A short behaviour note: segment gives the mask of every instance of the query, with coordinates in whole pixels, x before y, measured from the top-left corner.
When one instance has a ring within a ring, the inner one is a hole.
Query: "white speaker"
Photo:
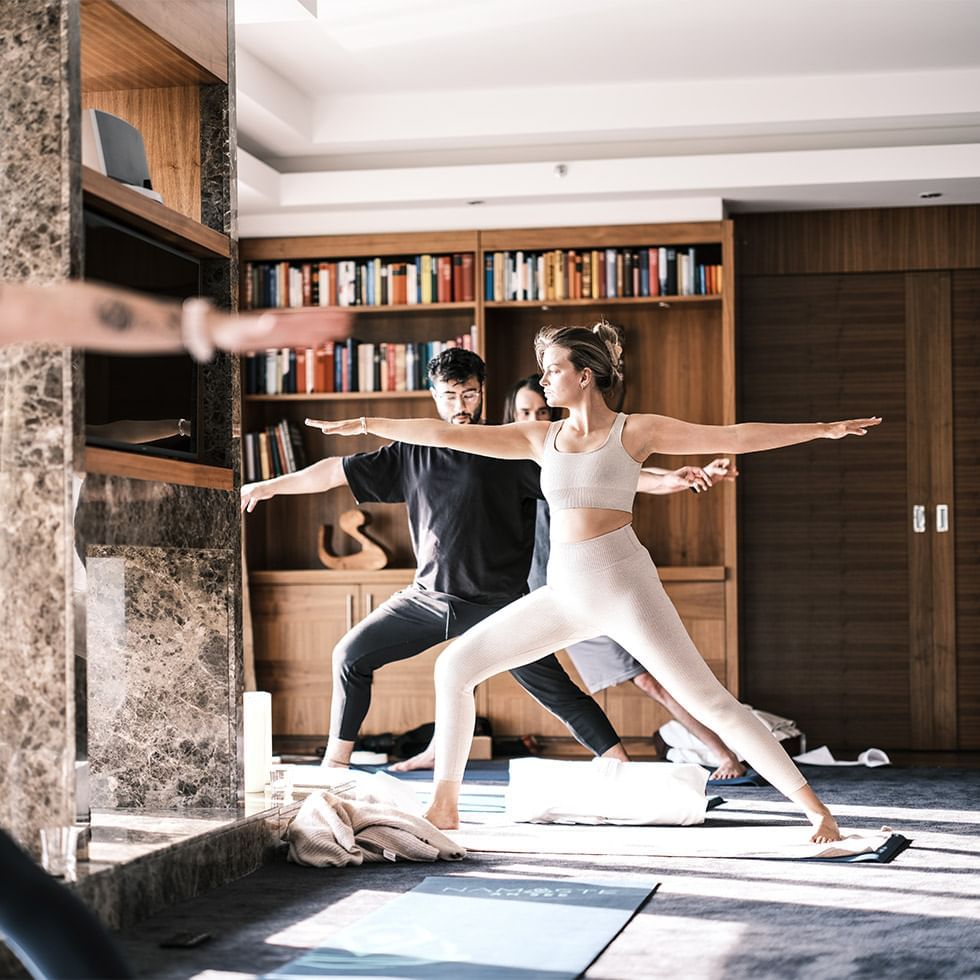
[[[149,197],[162,203],[162,196],[152,189],[143,139],[138,129],[119,117],[97,109],[83,110],[82,121],[82,161],[84,165],[120,182]]]

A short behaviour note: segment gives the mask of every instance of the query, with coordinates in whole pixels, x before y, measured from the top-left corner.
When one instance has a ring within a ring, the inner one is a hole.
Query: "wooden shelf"
[[[88,167],[82,167],[82,184],[85,204],[102,213],[121,220],[161,241],[203,258],[230,258],[231,250],[229,237],[199,223],[156,201],[151,199]]]
[[[394,257],[418,254],[476,253],[478,249],[478,234],[474,231],[455,232],[409,233],[393,234],[338,236],[314,236],[294,238],[268,238],[246,239],[241,242],[241,261],[255,261],[312,260],[327,256],[330,260],[389,256]]]
[[[528,229],[492,229],[479,232],[482,252],[508,251],[549,250],[557,248],[564,250],[604,249],[610,247],[635,247],[641,244],[682,246],[701,245],[723,242],[725,234],[725,221],[706,221],[708,222],[568,227]]]
[[[467,302],[455,302],[407,304],[391,304],[367,306],[321,306],[307,305],[297,308],[302,309],[322,309],[343,312],[356,316],[398,313],[436,313],[444,311],[476,311],[476,301]],[[250,307],[249,311],[259,312],[279,309],[274,307]]]
[[[431,398],[429,389],[408,391],[371,391],[311,393],[269,395],[255,394],[245,395],[245,400],[249,402],[337,401],[393,398],[400,399],[426,399]]]
[[[710,295],[668,295],[648,297],[616,297],[612,298],[514,301],[485,301],[484,306],[488,309],[505,308],[509,309],[520,308],[536,308],[545,310],[554,308],[634,305],[650,305],[660,307],[667,307],[677,304],[708,303],[721,303],[722,294]]]
[[[156,482],[226,490],[234,490],[233,470],[228,468],[193,463],[185,461],[93,447],[86,447],[84,455],[84,471],[88,474],[98,474],[125,477]]]

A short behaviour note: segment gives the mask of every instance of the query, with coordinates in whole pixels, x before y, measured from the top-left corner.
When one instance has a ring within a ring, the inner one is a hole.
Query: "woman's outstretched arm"
[[[345,436],[360,435],[369,433],[387,439],[418,445],[449,448],[484,456],[506,459],[539,459],[549,422],[521,422],[504,425],[454,424],[437,419],[395,419],[366,417],[357,419],[333,421],[306,419],[306,425],[318,428],[327,435]]]
[[[624,442],[637,459],[653,453],[681,455],[718,452],[741,454],[768,450],[807,442],[819,439],[840,439],[851,435],[864,436],[868,429],[881,424],[880,416],[827,423],[820,422],[791,424],[741,423],[729,426],[698,425],[665,416],[651,415],[631,415],[624,433]],[[640,452],[633,452],[634,446]]]

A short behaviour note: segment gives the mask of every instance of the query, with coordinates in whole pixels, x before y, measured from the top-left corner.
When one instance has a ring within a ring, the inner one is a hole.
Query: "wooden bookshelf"
[[[351,236],[245,240],[240,247],[244,262],[295,262],[470,251],[474,252],[475,303],[346,308],[357,317],[357,327],[391,340],[420,338],[425,330],[445,331],[450,322],[477,326],[477,349],[488,365],[485,418],[500,418],[504,391],[513,381],[536,370],[531,341],[545,323],[568,322],[590,324],[603,317],[624,330],[626,357],[625,411],[665,413],[707,424],[730,424],[735,421],[732,223],[709,223],[500,230],[426,235]],[[734,484],[726,484],[707,495],[639,496],[635,512],[636,532],[649,548],[687,627],[720,680],[738,693],[736,509]],[[644,248],[652,246],[709,246],[708,254],[721,255],[721,293],[705,295],[663,295],[581,299],[487,301],[484,286],[485,258],[495,252]],[[255,612],[263,631],[256,647],[257,670],[270,684],[296,685],[280,675],[291,663],[285,615],[292,602],[313,603],[311,595],[300,596],[298,576],[310,576],[303,588],[354,588],[356,599],[333,600],[339,618],[372,582],[389,587],[381,573],[357,573],[357,582],[322,578],[313,541],[321,523],[337,525],[340,512],[355,504],[345,489],[315,498],[277,497],[258,508],[247,524],[247,557],[253,582],[264,592]],[[428,392],[363,392],[245,396],[244,430],[250,431],[285,418],[301,422],[315,404],[317,414],[337,418],[363,413],[380,416],[436,415]],[[504,674],[479,689],[497,733],[566,737],[565,729],[530,700]],[[604,693],[600,699],[623,736],[647,739],[667,716],[628,684]],[[405,568],[414,562],[403,509],[367,504],[372,533],[393,552],[392,564]],[[337,443],[308,428],[303,436],[308,462],[326,455],[372,450],[383,443],[371,436]],[[276,730],[283,735],[318,735],[324,729],[298,730],[328,712],[307,706],[290,714],[295,730]],[[328,656],[322,637],[342,635],[344,622],[318,622],[318,657]],[[370,730],[395,730],[395,716],[379,710]],[[648,463],[673,468],[708,458],[652,458]],[[296,663],[310,664],[314,652],[304,648]],[[432,701],[418,702],[430,715],[417,721],[431,720]]]

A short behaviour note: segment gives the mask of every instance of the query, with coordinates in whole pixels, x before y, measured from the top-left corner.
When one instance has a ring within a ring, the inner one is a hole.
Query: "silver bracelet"
[[[365,435],[369,433],[368,432],[366,421],[366,417],[362,416],[361,415],[360,420],[359,434]]]
[[[193,297],[184,301],[182,308],[181,327],[182,339],[185,347],[195,361],[202,363],[210,361],[213,357],[216,349],[208,321],[208,315],[212,308],[211,303],[204,298]]]

